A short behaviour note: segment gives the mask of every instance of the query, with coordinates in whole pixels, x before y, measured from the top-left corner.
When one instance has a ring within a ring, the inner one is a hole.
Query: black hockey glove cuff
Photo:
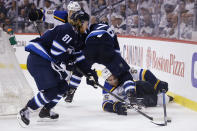
[[[135,89],[130,89],[126,91],[126,93],[127,97],[130,102],[131,105],[133,105],[137,104],[136,92]]]
[[[116,102],[113,104],[113,108],[114,112],[118,114],[119,115],[127,115],[127,109],[125,104],[121,102]]]
[[[34,21],[42,19],[43,15],[44,15],[40,9],[31,9],[28,14],[29,19],[32,21]]]
[[[158,80],[159,83],[158,84],[156,88],[156,93],[162,92],[163,88],[164,89],[166,93],[168,90],[168,83],[163,81]]]
[[[88,77],[86,79],[87,84],[93,86],[94,88],[98,88],[96,86],[96,83],[98,83],[98,78],[97,74],[95,70],[92,70],[90,74],[89,72],[87,75]]]

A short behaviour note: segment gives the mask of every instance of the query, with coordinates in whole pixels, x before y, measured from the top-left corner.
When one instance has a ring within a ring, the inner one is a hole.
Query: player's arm
[[[104,90],[103,90],[102,94],[103,92],[103,100],[102,107],[104,111],[110,112],[114,112],[113,108],[114,100],[113,102],[113,97],[108,93]],[[109,83],[105,82],[104,84],[104,88],[108,89],[106,90],[111,90],[113,88],[110,84],[109,86]]]
[[[117,113],[119,115],[127,115],[127,109],[125,104],[121,102],[115,100],[115,98],[105,91],[103,91],[103,96],[104,96],[103,100],[102,107],[104,111]],[[104,87],[109,90],[113,88],[113,87],[106,82],[105,81]]]
[[[37,9],[33,9],[29,11],[28,16],[31,21],[41,20],[48,23],[52,23],[53,24],[58,22],[62,24],[67,22],[67,19],[68,15],[67,11],[61,11],[53,10],[49,10],[45,11],[47,10]]]
[[[97,73],[93,70],[91,70],[91,66],[89,62],[86,60],[84,55],[82,51],[75,52],[76,48],[72,46],[78,44],[76,40],[76,35],[72,29],[72,27],[68,23],[62,26],[58,26],[55,28],[61,28],[56,31],[57,32],[56,34],[57,36],[53,42],[51,49],[51,53],[54,57],[56,59],[59,61],[62,61],[66,63],[66,64],[73,63],[74,63],[76,67],[80,69],[80,71],[87,75],[89,77],[87,80],[87,84],[94,86],[95,82],[98,82],[98,78]]]
[[[45,11],[47,10],[43,10],[44,16],[42,20],[45,22],[57,25],[60,25],[68,22],[67,17],[68,19],[68,15],[67,11],[64,11],[50,10]]]
[[[139,74],[139,80],[147,81],[148,82],[153,85],[154,85],[154,89],[155,89],[157,93],[162,91],[162,89],[166,89],[164,90],[168,91],[168,83],[160,80],[149,70],[147,69],[148,70],[144,69],[140,69]]]
[[[43,36],[48,33],[49,34],[47,35],[52,37],[53,34],[54,39],[51,41],[52,45],[51,44],[50,52],[54,59],[59,62],[64,62],[67,66],[70,63],[75,61],[75,57],[73,56],[74,48],[70,45],[72,44],[75,38],[75,34],[70,24],[64,24],[66,25],[57,26],[53,29],[46,32]]]
[[[75,62],[76,69],[77,67],[79,71],[80,69],[80,72],[82,72],[87,76],[88,76],[86,80],[86,82],[87,84],[92,86],[96,88],[95,83],[96,82],[98,82],[98,77],[96,71],[91,69],[91,63],[90,65],[89,61],[86,60],[84,55],[82,51],[78,51],[80,52],[75,52],[74,54],[76,59]]]

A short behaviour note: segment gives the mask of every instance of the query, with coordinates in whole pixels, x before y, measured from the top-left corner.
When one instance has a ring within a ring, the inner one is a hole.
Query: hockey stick
[[[119,97],[113,93],[111,92],[103,86],[98,83],[99,82],[94,81],[94,84],[99,87],[101,88],[108,93],[116,98],[120,101],[126,104],[127,105],[129,105],[131,107],[137,112],[150,120],[151,120],[152,123],[157,125],[160,126],[165,126],[165,124],[156,122],[159,120],[162,120],[160,119],[154,118],[151,116],[150,116],[147,114],[141,111],[136,107],[127,102],[123,99]],[[90,79],[89,76],[88,76],[84,73],[77,67],[76,66],[77,71],[78,71],[82,74],[87,78]],[[167,118],[166,120],[168,121]],[[171,121],[170,119],[169,121]]]
[[[40,36],[41,36],[41,33],[39,29],[38,30],[38,26],[36,22],[34,20],[33,23],[34,26],[37,30]]]
[[[164,119],[163,119],[164,121],[165,122],[158,125],[162,126],[167,126],[167,122],[171,122],[171,119],[167,117],[166,106],[165,96],[166,90],[164,89],[162,90],[163,102],[163,107],[164,115]],[[154,123],[153,121],[152,123]]]
[[[165,93],[166,93],[165,89],[162,90],[163,99],[163,103],[164,117],[164,121],[166,127],[167,125],[167,117],[166,106]],[[170,120],[170,122],[171,122],[171,121]]]

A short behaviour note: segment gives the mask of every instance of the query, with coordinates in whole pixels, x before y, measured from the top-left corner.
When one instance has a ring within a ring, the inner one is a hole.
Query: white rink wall
[[[169,94],[175,97],[175,102],[176,102],[182,105],[190,108],[197,111],[197,53],[197,42],[181,41],[176,40],[172,41],[173,40],[159,39],[149,39],[133,37],[123,37],[119,36],[118,39],[120,44],[121,50],[122,55],[131,67],[139,67],[149,69],[160,79],[169,82]],[[37,35],[16,35],[16,40],[17,38],[18,45],[15,46],[16,50],[16,55],[20,64],[26,64],[26,61],[28,53],[24,51],[24,47],[28,42],[30,40],[39,36]]]
[[[17,59],[18,57],[18,62],[21,64],[26,64],[27,57],[29,53],[24,50],[25,45],[27,45],[29,41],[37,37],[39,37],[39,35],[14,35],[16,36],[17,44],[18,45],[14,45],[14,48],[16,48],[16,52],[15,52]]]
[[[119,41],[122,55],[131,67],[140,67],[151,70],[159,79],[169,82],[169,94],[174,96],[176,102],[197,111],[197,54],[197,42],[181,41],[177,40],[155,39],[149,39],[133,37],[119,37]]]

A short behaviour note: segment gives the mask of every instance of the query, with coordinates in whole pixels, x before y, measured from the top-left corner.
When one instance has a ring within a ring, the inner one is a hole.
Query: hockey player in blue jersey
[[[123,86],[128,97],[130,101],[133,101],[135,97],[135,83],[133,80],[132,76],[129,72],[130,67],[128,65],[122,57],[121,58],[119,44],[117,38],[117,37],[114,32],[110,27],[108,24],[102,23],[98,23],[100,24],[94,24],[90,26],[90,32],[87,37],[85,42],[86,46],[84,49],[84,55],[85,55],[87,59],[91,64],[96,63],[102,64],[103,65],[112,72],[112,74],[118,78],[120,82]]]
[[[92,79],[87,82],[88,84],[93,82],[91,80],[98,81],[97,73],[91,69],[85,58],[83,54],[78,48],[79,41],[78,40],[78,33],[84,33],[88,26],[89,16],[88,14],[82,11],[76,11],[71,17],[71,22],[66,24],[57,26],[53,29],[49,30],[40,37],[30,41],[28,45],[24,49],[30,53],[27,60],[27,68],[30,73],[34,79],[38,88],[39,92],[37,95],[35,95],[19,113],[17,117],[21,125],[26,126],[24,125],[29,125],[30,121],[29,118],[29,114],[31,110],[36,110],[42,106],[41,112],[40,110],[39,117],[41,118],[58,119],[59,115],[50,110],[55,106],[65,93],[68,87],[68,83],[64,80],[67,76],[66,72],[62,72],[60,64],[64,63],[67,66],[76,66],[79,68],[87,75]]]
[[[168,83],[161,81],[155,77],[155,76],[150,70],[140,69],[132,69],[134,68],[130,69],[130,73],[132,74],[134,79],[136,82],[136,94],[137,98],[140,98],[140,104],[145,106],[146,107],[153,107],[157,106],[162,105],[163,96],[162,95],[160,92],[164,89],[167,91],[168,91]],[[114,94],[123,99],[126,101],[128,101],[126,94],[125,94],[123,86],[120,84],[118,79],[113,75],[111,73],[106,67],[103,71],[102,69],[102,76],[105,81],[104,87]],[[116,98],[105,91],[103,89],[103,95],[104,97],[102,105],[104,111],[112,112],[116,113],[120,115],[127,115],[127,105],[121,102]],[[173,98],[169,96],[166,96],[166,103],[173,100]]]
[[[70,21],[70,18],[73,13],[80,10],[81,8],[78,2],[74,1],[70,1],[67,7],[68,11],[69,12],[65,11],[49,10],[35,9],[30,11],[28,16],[31,21],[41,20],[45,22],[54,24],[54,26],[61,25],[66,23]],[[81,81],[82,77],[82,73],[81,75],[78,71],[74,70],[72,70],[68,83],[70,88],[68,90],[64,95],[65,99],[66,102],[71,103],[73,99],[74,94]],[[83,49],[84,45],[85,44],[81,41],[85,41],[86,33],[82,34],[80,34],[81,42],[79,49],[79,50]]]

